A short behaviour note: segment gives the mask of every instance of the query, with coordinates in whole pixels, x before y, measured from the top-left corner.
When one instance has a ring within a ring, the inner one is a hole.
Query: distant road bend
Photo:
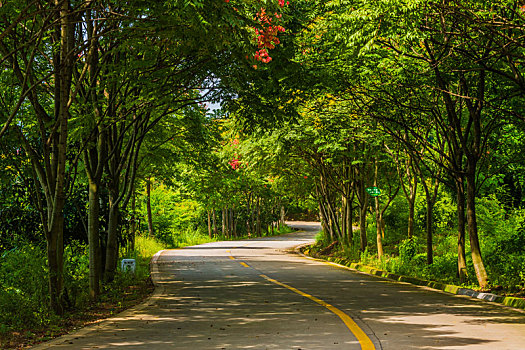
[[[335,349],[492,349],[525,349],[525,313],[489,303],[446,294],[411,285],[393,282],[339,268],[287,252],[291,248],[300,244],[311,242],[319,227],[317,223],[295,222],[290,224],[304,231],[277,237],[212,243],[175,250],[167,250],[160,253],[153,268],[153,276],[157,286],[155,294],[148,302],[106,321],[34,348],[39,349],[57,348],[64,349],[270,349],[320,350]]]

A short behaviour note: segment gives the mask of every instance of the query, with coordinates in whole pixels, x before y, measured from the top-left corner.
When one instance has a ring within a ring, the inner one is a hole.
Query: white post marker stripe
[[[373,343],[363,330],[359,327],[351,317],[346,314],[342,311],[318,298],[303,292],[295,288],[284,283],[280,282],[265,275],[261,274],[260,276],[273,283],[286,288],[317,303],[321,305],[329,310],[335,314],[344,322],[348,329],[352,332],[359,342],[362,350],[374,350],[376,349]]]

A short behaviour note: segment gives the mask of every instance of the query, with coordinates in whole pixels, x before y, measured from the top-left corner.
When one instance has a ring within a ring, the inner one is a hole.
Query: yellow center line
[[[338,316],[345,324],[351,332],[352,332],[359,342],[362,350],[375,350],[375,346],[370,339],[362,329],[353,321],[351,317],[346,314],[332,305],[327,303],[322,300],[315,297],[286,284],[278,281],[267,276],[263,274],[259,275],[272,283],[279,285],[288,289],[319,304],[326,308]]]
[[[244,262],[240,262],[241,265],[245,267],[249,268],[250,266]]]
[[[235,257],[234,257],[230,255],[229,257],[231,260],[235,260]]]

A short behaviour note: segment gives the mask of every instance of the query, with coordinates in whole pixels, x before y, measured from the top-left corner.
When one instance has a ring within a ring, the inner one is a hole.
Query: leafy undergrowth
[[[85,309],[80,310],[70,311],[66,317],[58,318],[46,327],[39,327],[35,328],[21,329],[0,334],[0,349],[23,349],[50,340],[59,336],[67,334],[78,329],[98,322],[104,319],[112,316],[124,310],[139,304],[143,301],[153,292],[154,288],[153,284],[149,278],[134,285],[130,285],[120,290],[121,294],[117,297],[105,298],[99,302],[87,305]]]
[[[361,253],[347,247],[343,247],[337,242],[333,242],[321,232],[316,236],[316,241],[313,245],[301,248],[303,253],[316,258],[325,259],[329,258],[341,260],[344,264],[358,263],[395,274],[431,281],[454,285],[475,290],[479,290],[471,260],[467,253],[467,267],[469,271],[468,280],[463,283],[459,281],[456,274],[457,264],[457,255],[452,253],[446,253],[434,256],[434,262],[430,265],[426,265],[426,254],[418,253],[414,240],[403,240],[398,247],[398,254],[385,254],[381,260],[367,250]],[[522,274],[516,273],[509,273],[516,269],[512,260],[506,260],[504,267],[502,261],[497,265],[487,265],[488,274],[498,283],[493,283],[490,289],[482,291],[507,296],[525,298],[525,288]],[[497,272],[501,271],[511,271],[505,275]],[[523,258],[518,260],[518,265],[524,262]]]
[[[102,288],[98,302],[90,302],[87,294],[88,286],[88,275],[87,246],[79,244],[68,246],[66,250],[66,267],[68,272],[64,278],[66,295],[65,300],[65,315],[60,317],[53,314],[47,306],[47,280],[44,253],[41,247],[28,245],[1,255],[0,268],[0,311],[0,349],[21,349],[36,343],[43,342],[114,315],[128,308],[140,303],[154,291],[149,272],[149,261],[156,251],[167,248],[153,239],[139,236],[136,240],[135,250],[121,253],[122,258],[136,258],[136,270],[134,274],[119,271],[112,282],[105,284]]]

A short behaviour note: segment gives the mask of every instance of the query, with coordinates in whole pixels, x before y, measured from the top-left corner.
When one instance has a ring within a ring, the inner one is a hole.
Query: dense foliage
[[[237,89],[237,98],[227,105],[238,125],[251,133],[248,142],[266,140],[274,154],[287,160],[286,168],[290,168],[312,199],[316,200],[325,235],[324,245],[339,249],[339,254],[381,265],[397,272],[414,273],[430,278],[477,286],[482,289],[499,288],[515,291],[523,290],[523,248],[518,246],[523,239],[523,157],[524,105],[523,74],[525,9],[520,1],[499,1],[488,3],[480,1],[398,1],[336,0],[330,1],[294,1],[286,26],[294,35],[282,39],[283,45],[274,55],[281,63],[269,65],[247,77],[248,83]]]
[[[48,324],[50,319],[104,297],[123,276],[118,270],[118,260],[138,248],[145,236],[172,248],[217,239],[257,236],[281,232],[285,217],[319,218],[324,228],[317,249],[325,254],[339,254],[400,273],[410,273],[426,278],[515,292],[525,289],[525,231],[524,190],[525,172],[524,63],[525,6],[519,1],[331,0],[256,0],[70,1],[8,1],[0,3],[0,279],[1,333],[28,324]],[[15,319],[8,316],[22,308],[26,311]]]
[[[282,13],[288,5],[282,1],[250,1],[233,4],[228,1],[79,1],[7,1],[0,3],[0,209],[0,234],[2,331],[28,324],[46,324],[46,320],[107,296],[111,286],[121,278],[117,263],[126,251],[135,251],[141,235],[157,239],[173,247],[210,240],[197,233],[203,219],[200,208],[212,208],[201,197],[189,198],[195,193],[206,193],[191,182],[184,186],[183,176],[193,169],[211,171],[214,167],[227,178],[233,177],[231,167],[220,157],[222,137],[217,131],[220,117],[207,115],[206,104],[229,94],[217,86],[223,76],[230,76],[233,65],[240,70],[253,70],[256,63],[267,64],[282,32]],[[259,233],[272,222],[263,209],[256,212],[245,210]],[[214,197],[229,214],[228,235],[236,234],[234,222],[236,215],[229,201]],[[13,319],[13,313],[23,306],[28,314]],[[216,165],[207,170],[202,165],[209,160]],[[28,266],[13,273],[14,266]],[[157,197],[155,189],[163,191]],[[142,194],[143,183],[147,193]]]

